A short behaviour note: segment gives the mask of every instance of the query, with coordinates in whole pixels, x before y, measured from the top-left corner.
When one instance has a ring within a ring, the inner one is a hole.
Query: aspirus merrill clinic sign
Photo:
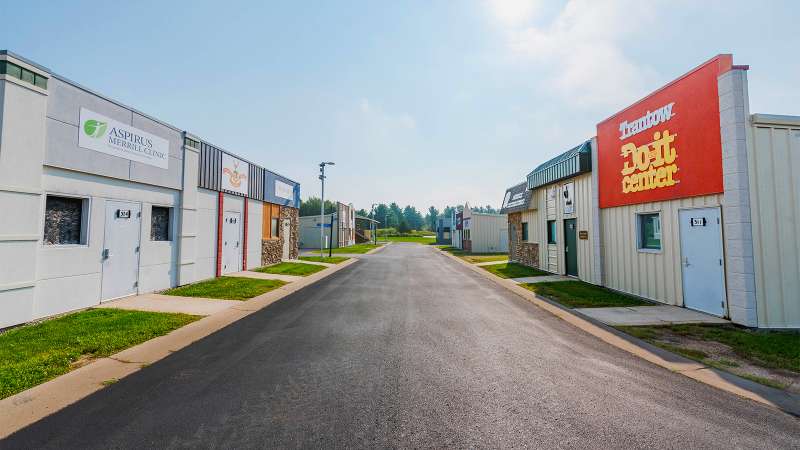
[[[82,107],[80,111],[79,146],[88,149],[161,168],[167,170],[169,159],[169,142],[164,139],[96,113]]]

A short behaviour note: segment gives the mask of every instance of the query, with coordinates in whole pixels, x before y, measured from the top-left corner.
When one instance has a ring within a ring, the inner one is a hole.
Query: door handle
[[[684,257],[684,265],[685,267],[689,267],[690,265],[689,260],[688,262],[688,257]]]
[[[110,250],[106,248],[107,249],[103,249],[102,254],[102,259],[104,260],[108,259],[111,255],[110,254]]]

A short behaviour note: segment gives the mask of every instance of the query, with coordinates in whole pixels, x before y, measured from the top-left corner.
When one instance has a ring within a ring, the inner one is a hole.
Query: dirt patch
[[[71,363],[70,364],[70,371],[84,366],[92,362],[96,359],[93,354],[84,354],[79,358]]]
[[[761,366],[746,358],[741,357],[728,345],[714,341],[703,340],[688,336],[673,333],[667,330],[662,330],[659,334],[646,340],[665,349],[679,353],[713,367],[730,372],[747,379],[791,392],[800,394],[800,374],[787,370]]]

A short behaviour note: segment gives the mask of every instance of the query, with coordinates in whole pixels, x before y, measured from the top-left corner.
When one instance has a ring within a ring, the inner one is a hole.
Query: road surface
[[[712,388],[650,364],[583,333],[421,244],[395,244],[222,330],[11,436],[0,448],[115,448],[378,447],[707,448],[786,448],[800,446],[800,419]]]

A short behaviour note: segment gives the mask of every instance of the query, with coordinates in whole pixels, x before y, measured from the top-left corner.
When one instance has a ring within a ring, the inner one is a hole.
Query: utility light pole
[[[320,257],[324,259],[324,227],[325,223],[324,219],[325,211],[325,205],[324,203],[325,199],[324,195],[325,183],[325,165],[335,165],[335,162],[322,162],[319,164],[320,168],[320,173],[319,178],[321,181],[321,199],[320,222]],[[329,244],[332,245],[332,242]]]
[[[371,207],[370,218],[373,222],[370,222],[371,226],[374,236],[373,235],[374,244],[377,245],[377,222],[374,222],[375,219],[375,215],[374,213],[376,204],[373,203]]]

